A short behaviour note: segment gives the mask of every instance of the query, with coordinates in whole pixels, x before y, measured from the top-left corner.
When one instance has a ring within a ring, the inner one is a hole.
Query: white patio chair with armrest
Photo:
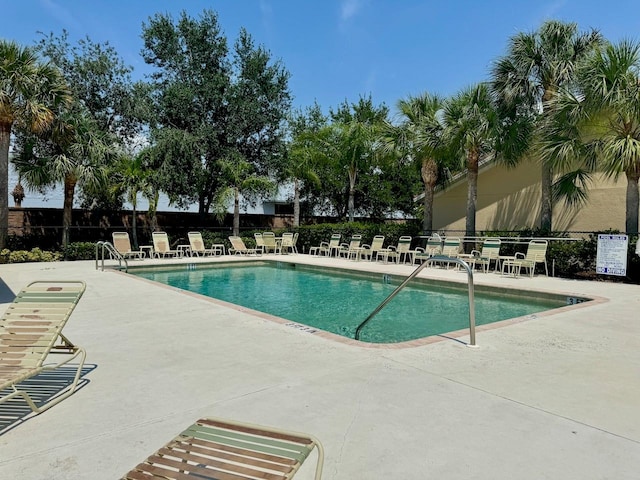
[[[128,232],[113,232],[112,234],[113,244],[116,250],[122,257],[126,259],[131,258],[143,259],[145,256],[145,252],[141,250],[139,251],[133,251],[131,247],[130,238]]]
[[[375,235],[370,245],[365,243],[360,249],[358,255],[359,260],[363,258],[373,261],[377,260],[378,253],[383,247],[385,237],[382,235]]]
[[[259,249],[253,248],[247,248],[242,238],[238,236],[228,236],[229,240],[232,246],[229,249],[229,255],[259,255],[262,253]]]
[[[154,254],[157,258],[163,257],[175,257],[180,255],[180,252],[171,249],[167,233],[165,232],[153,232],[152,235],[153,240]]]
[[[526,254],[517,252],[514,259],[505,259],[502,264],[502,274],[505,274],[505,270],[514,276],[518,276],[523,267],[528,269],[530,277],[533,277],[537,263],[541,263],[544,264],[545,270],[545,275],[548,276],[548,267],[546,257],[546,253],[549,241],[545,240],[534,239],[529,242]]]
[[[357,234],[352,235],[349,243],[344,243],[340,244],[340,247],[338,251],[338,256],[344,257],[349,259],[353,256],[356,256],[360,247],[361,240],[363,235]]]
[[[411,250],[412,236],[401,236],[398,241],[397,246],[389,246],[384,255],[388,258],[395,259],[395,263],[400,263],[400,259],[403,258],[403,263],[407,263],[414,264],[414,259],[415,251]]]
[[[440,255],[442,252],[442,238],[437,234],[433,234],[432,236],[428,237],[425,248],[420,247],[416,247],[414,257],[414,261],[423,261],[433,256]]]
[[[501,244],[501,240],[498,238],[486,238],[483,242],[481,251],[475,250],[471,250],[471,257],[467,258],[462,258],[468,263],[472,263],[474,268],[477,265],[482,266],[485,273],[490,270],[491,262],[495,262],[497,270],[497,267],[499,260]]]
[[[191,254],[197,256],[212,256],[217,251],[211,248],[207,249],[205,246],[202,236],[201,232],[193,231],[188,233],[188,237],[190,246]]]

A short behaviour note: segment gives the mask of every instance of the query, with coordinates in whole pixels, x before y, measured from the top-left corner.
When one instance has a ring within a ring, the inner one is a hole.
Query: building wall
[[[476,227],[477,231],[490,230],[518,230],[523,228],[539,226],[540,194],[540,165],[533,161],[526,161],[513,168],[492,164],[480,170],[478,181],[478,189]],[[554,206],[553,219],[553,231],[590,232],[611,229],[625,231],[625,211],[626,179],[623,175],[616,182],[598,174],[589,190],[589,198],[586,205],[580,208],[569,208],[560,203]],[[445,190],[436,194],[434,201],[434,230],[465,231],[465,225],[467,190],[466,176],[455,183]]]

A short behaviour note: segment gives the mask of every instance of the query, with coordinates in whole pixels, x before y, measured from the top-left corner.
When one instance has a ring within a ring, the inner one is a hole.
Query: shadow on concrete
[[[72,384],[78,367],[70,364],[52,371],[44,372],[18,384],[19,389],[27,392],[37,406],[39,407],[45,404],[61,393]],[[29,420],[36,415],[22,398],[16,397],[0,405],[0,436]],[[98,366],[85,364],[82,369],[80,379],[76,388],[76,392],[81,389],[90,382],[85,376]],[[0,391],[0,398],[10,393],[13,390],[8,388]]]
[[[0,280],[0,304],[5,303],[12,303],[16,296],[13,292],[7,285],[1,277]]]

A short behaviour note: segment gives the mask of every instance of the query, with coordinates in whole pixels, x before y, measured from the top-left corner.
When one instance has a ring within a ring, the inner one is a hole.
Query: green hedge
[[[8,249],[3,249],[0,253],[0,263],[15,263],[38,262],[48,262],[57,261],[62,258],[62,254],[58,252],[43,251],[39,248],[36,247],[29,251],[23,250],[17,250],[11,251]]]

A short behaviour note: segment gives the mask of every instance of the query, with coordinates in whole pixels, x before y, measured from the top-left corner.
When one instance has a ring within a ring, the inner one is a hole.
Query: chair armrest
[[[391,245],[387,247],[386,250],[391,251],[395,252],[397,249],[397,248],[398,247],[394,246]],[[385,250],[386,249],[383,249],[381,250]]]
[[[325,242],[321,242],[320,244],[320,248],[325,247],[329,247],[329,243]]]
[[[525,253],[517,252],[515,254],[515,258],[518,259],[525,259],[526,257]]]
[[[425,253],[425,249],[421,247],[416,247],[414,251],[417,253]]]
[[[366,249],[371,249],[371,246],[367,244],[364,244],[360,247]]]

